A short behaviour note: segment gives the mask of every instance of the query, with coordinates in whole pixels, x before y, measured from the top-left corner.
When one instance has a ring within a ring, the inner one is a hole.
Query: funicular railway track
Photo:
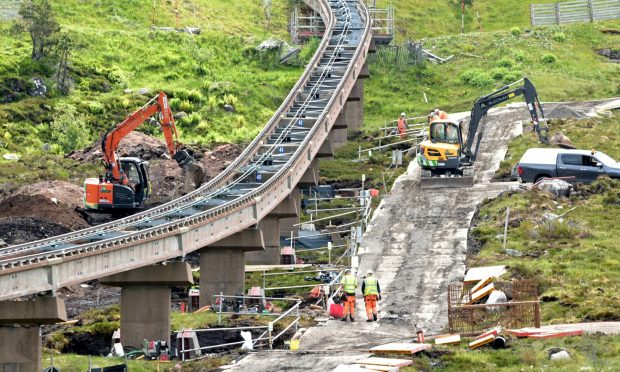
[[[367,9],[361,0],[303,0],[320,14],[325,25],[324,37],[311,62],[282,104],[261,132],[229,167],[209,182],[191,193],[155,208],[102,225],[42,240],[0,249],[0,300],[50,290],[178,257],[206,246],[256,224],[290,194],[319,151],[344,105],[364,64],[371,41],[370,21]]]

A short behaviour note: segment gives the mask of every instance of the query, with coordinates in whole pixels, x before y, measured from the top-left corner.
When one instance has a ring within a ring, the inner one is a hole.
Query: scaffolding
[[[322,19],[318,13],[306,5],[296,3],[291,14],[290,31],[293,43],[298,44],[302,43],[313,37],[322,37],[325,29]]]
[[[319,14],[305,4],[296,3],[293,8],[290,21],[289,28],[293,43],[298,44],[302,43],[313,37],[322,37],[325,29],[322,19]],[[367,5],[370,16],[372,19],[372,28],[373,38],[377,44],[388,44],[393,40],[394,34],[394,7],[390,4],[385,8],[376,8],[376,1],[368,1]]]
[[[376,1],[368,1],[368,9],[372,22],[372,34],[376,44],[388,44],[394,39],[394,8],[392,4],[390,4],[385,8],[376,8]]]

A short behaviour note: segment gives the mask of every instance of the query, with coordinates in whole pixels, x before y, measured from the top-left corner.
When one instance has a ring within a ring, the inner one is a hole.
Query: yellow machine
[[[548,134],[548,127],[534,86],[528,78],[524,78],[475,100],[471,113],[467,129],[466,138],[464,138],[463,123],[447,119],[432,120],[429,124],[429,130],[427,138],[419,144],[417,155],[418,163],[422,169],[421,182],[421,187],[444,187],[467,186],[473,185],[473,165],[476,159],[484,129],[480,124],[481,120],[486,114],[489,109],[519,95],[523,96],[539,139],[543,143],[549,143]],[[514,88],[514,85],[523,82],[522,86]]]

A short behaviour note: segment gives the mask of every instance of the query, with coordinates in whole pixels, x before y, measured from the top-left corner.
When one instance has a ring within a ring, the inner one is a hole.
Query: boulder
[[[235,112],[235,108],[232,105],[226,104],[223,107],[223,109],[227,112],[231,112],[231,113]]]
[[[556,132],[550,139],[551,144],[556,145],[573,146],[571,141],[570,138],[565,135],[561,132]]]
[[[506,303],[507,301],[507,297],[505,293],[503,291],[499,290],[496,290],[492,291],[487,300],[485,304],[489,305],[492,304]],[[487,311],[501,311],[502,309],[501,307],[491,306],[487,307]]]
[[[566,360],[571,359],[571,357],[567,350],[562,348],[553,348],[549,350],[549,359],[552,360]]]
[[[548,179],[539,182],[536,186],[541,190],[548,192],[552,194],[557,197],[568,197],[572,189],[572,185],[564,180],[560,179]]]

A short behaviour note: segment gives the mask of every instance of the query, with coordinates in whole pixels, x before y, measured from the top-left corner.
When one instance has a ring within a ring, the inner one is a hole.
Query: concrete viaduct
[[[188,252],[200,251],[200,306],[212,303],[213,295],[221,292],[230,295],[243,291],[245,263],[279,264],[280,232],[292,231],[292,225],[299,221],[300,187],[316,184],[318,179],[318,158],[333,157],[333,150],[346,142],[347,131],[361,127],[363,120],[363,79],[369,77],[366,56],[375,49],[368,10],[362,0],[304,0],[323,20],[326,30],[317,51],[301,77],[274,115],[259,134],[235,161],[217,177],[193,192],[166,204],[114,222],[39,241],[0,249],[0,371],[33,371],[41,369],[40,325],[67,320],[63,301],[54,295],[57,288],[98,279],[104,284],[121,287],[121,336],[123,345],[139,346],[143,338],[168,340],[170,333],[170,287],[188,285],[193,282],[189,265],[182,260]],[[53,296],[41,295],[30,301],[11,301],[17,297],[51,292]]]

